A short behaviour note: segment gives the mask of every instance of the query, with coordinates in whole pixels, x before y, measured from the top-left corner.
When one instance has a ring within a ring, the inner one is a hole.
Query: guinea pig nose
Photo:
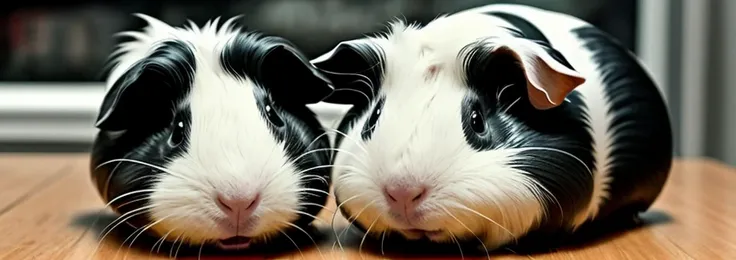
[[[413,186],[403,186],[389,185],[384,188],[384,192],[387,199],[389,206],[402,210],[405,208],[413,208],[417,206],[426,198],[427,194],[427,187],[419,185]]]
[[[260,202],[260,194],[258,194],[247,196],[229,196],[222,194],[218,193],[216,196],[216,203],[221,210],[230,217],[238,218],[249,217],[257,207]]]

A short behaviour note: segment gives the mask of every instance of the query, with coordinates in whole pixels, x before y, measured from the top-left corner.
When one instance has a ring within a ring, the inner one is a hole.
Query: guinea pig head
[[[354,104],[341,130],[345,133],[336,145],[339,151],[334,159],[333,182],[337,202],[342,212],[359,227],[373,235],[381,236],[385,233],[398,233],[409,239],[427,238],[438,243],[464,239],[481,240],[489,248],[508,242],[524,234],[544,219],[553,217],[549,212],[574,214],[586,201],[587,179],[567,178],[562,168],[589,173],[576,159],[564,150],[580,144],[561,138],[564,129],[583,126],[569,125],[563,113],[568,95],[585,80],[549,46],[509,35],[489,38],[458,45],[424,37],[416,28],[394,25],[392,32],[384,37],[374,37],[343,42],[330,52],[312,62],[334,82],[335,91],[327,102]]]
[[[309,224],[325,203],[329,184],[328,154],[318,150],[327,148],[329,144],[317,119],[305,105],[318,102],[333,90],[294,45],[281,38],[246,32],[232,28],[233,18],[218,28],[218,18],[201,27],[175,28],[148,16],[139,15],[150,24],[144,31],[124,33],[135,39],[120,45],[108,82],[108,90],[102,103],[97,126],[100,130],[93,152],[93,178],[101,195],[121,216],[120,220],[168,239],[194,245],[217,244],[226,249],[241,249],[287,231]]]

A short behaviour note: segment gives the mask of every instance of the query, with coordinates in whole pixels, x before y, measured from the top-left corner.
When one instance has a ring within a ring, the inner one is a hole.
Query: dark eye
[[[368,120],[365,124],[362,132],[362,136],[364,139],[368,139],[371,135],[374,129],[378,119],[379,119],[382,113],[383,107],[383,100],[380,100],[376,105],[371,114]]]
[[[275,110],[272,104],[266,104],[265,109],[266,115],[268,119],[273,125],[277,127],[281,127],[284,126],[284,122]]]
[[[169,145],[172,147],[177,147],[183,142],[184,136],[185,124],[183,120],[178,120],[174,121],[172,132],[169,139]]]
[[[481,109],[476,108],[471,111],[469,120],[470,126],[473,131],[478,134],[482,134],[485,132],[486,128],[485,122],[482,114],[480,110]]]

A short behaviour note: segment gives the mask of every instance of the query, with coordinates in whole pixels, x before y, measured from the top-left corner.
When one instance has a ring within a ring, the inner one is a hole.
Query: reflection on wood
[[[86,155],[2,155],[0,161],[0,259],[169,259],[175,256],[184,259],[196,259],[200,254],[199,248],[185,248],[175,244],[157,243],[157,239],[137,235],[132,228],[124,224],[109,228],[117,216],[102,208],[103,204],[92,187],[88,175],[88,159]],[[552,252],[527,255],[503,251],[491,253],[492,259],[736,259],[736,170],[709,160],[682,160],[677,162],[662,195],[651,210],[642,215],[641,220],[637,225],[592,237],[585,237],[578,243],[560,248]],[[438,246],[407,245],[386,238],[382,245],[380,239],[363,239],[362,234],[354,229],[346,229],[347,221],[338,214],[335,219],[335,231],[330,226],[335,205],[331,202],[327,210],[322,212],[309,236],[292,236],[299,249],[289,240],[280,241],[272,248],[265,248],[259,254],[235,255],[218,253],[209,249],[202,249],[201,259],[260,259],[264,257],[282,259],[461,259],[460,249],[456,245]],[[486,259],[486,254],[471,254],[469,248],[462,251],[464,259]],[[336,234],[340,236],[340,244],[336,243]],[[97,239],[110,231],[102,240]]]

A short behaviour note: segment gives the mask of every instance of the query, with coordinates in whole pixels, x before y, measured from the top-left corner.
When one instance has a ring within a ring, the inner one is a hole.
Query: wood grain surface
[[[337,213],[334,230],[330,225],[335,205],[332,201],[314,225],[318,227],[310,237],[296,238],[294,243],[288,242],[278,244],[273,250],[255,254],[225,255],[214,251],[180,247],[177,243],[169,244],[156,243],[156,239],[136,235],[133,229],[124,224],[117,226],[102,238],[116,218],[104,205],[92,186],[88,169],[89,160],[87,154],[54,155],[0,154],[0,260],[29,259],[173,259],[454,259],[487,259],[486,254],[461,253],[462,248],[455,247],[451,250],[403,245],[386,239],[383,244],[367,239],[361,244],[362,234],[352,229],[345,229],[348,222]],[[736,169],[706,159],[690,159],[676,161],[667,185],[655,205],[643,215],[639,224],[591,237],[580,243],[563,247],[550,252],[531,254],[523,254],[505,251],[491,252],[490,259],[736,259]],[[340,244],[336,244],[335,233],[340,234]]]

